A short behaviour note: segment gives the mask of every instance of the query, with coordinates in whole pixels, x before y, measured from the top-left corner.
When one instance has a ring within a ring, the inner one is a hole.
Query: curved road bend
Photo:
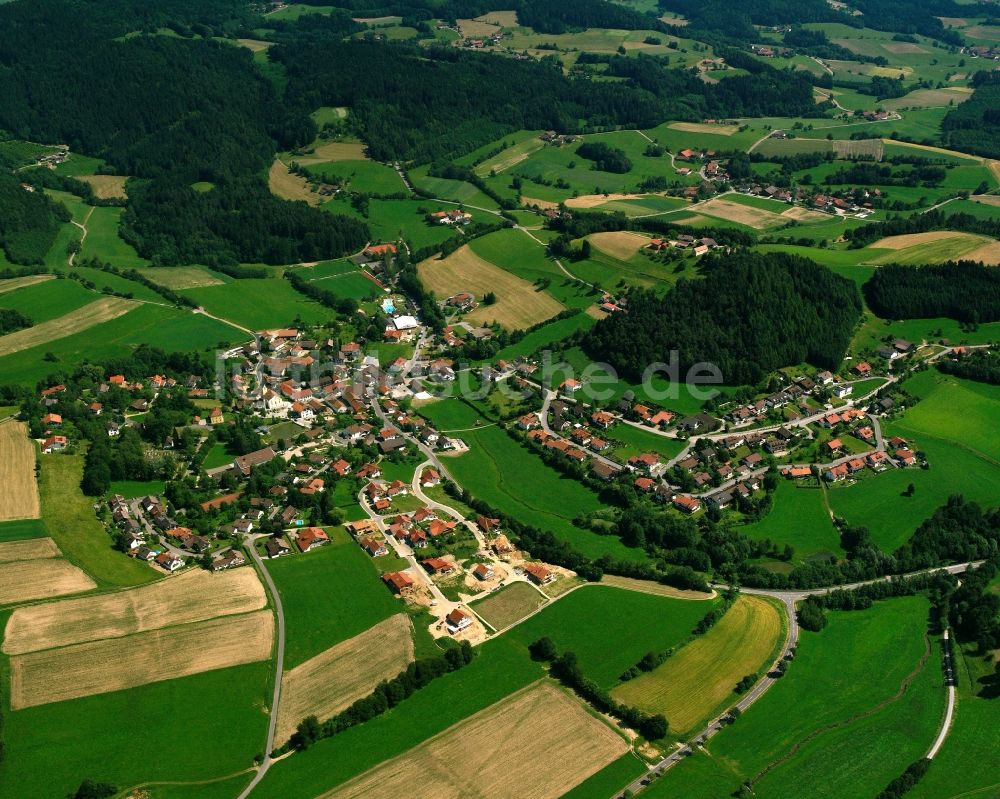
[[[283,672],[283,664],[285,644],[285,624],[282,604],[279,593],[263,561],[255,549],[255,537],[248,541],[248,550],[264,577],[273,600],[277,621],[277,663],[264,758],[257,772],[249,784],[239,795],[238,799],[245,799],[263,778],[273,761],[270,754],[274,747],[274,741]]]

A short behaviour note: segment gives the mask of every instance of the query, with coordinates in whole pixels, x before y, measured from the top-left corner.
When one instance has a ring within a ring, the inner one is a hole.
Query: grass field
[[[259,279],[241,279],[222,284],[186,289],[179,292],[196,301],[210,313],[256,330],[278,327],[290,324],[297,316],[307,323],[323,322],[330,319],[334,312],[296,292],[288,281],[278,278]]]
[[[686,447],[686,442],[676,439],[668,438],[625,423],[619,423],[601,436],[615,444],[614,453],[618,459],[624,461],[631,457],[648,452],[656,453],[668,461],[680,453]]]
[[[101,586],[133,586],[159,579],[158,573],[148,566],[126,557],[113,549],[110,537],[95,517],[91,501],[80,492],[84,455],[58,455],[43,458],[39,484],[41,516],[56,543],[69,561],[81,568]]]
[[[651,651],[663,651],[683,641],[702,617],[715,606],[716,601],[700,602],[664,597],[600,584],[579,588],[505,634],[526,646],[544,635],[550,637],[561,651],[572,651],[577,654],[584,673],[603,687],[611,688],[617,684],[619,675]]]
[[[91,281],[94,285],[94,290],[100,292],[106,289],[122,294],[130,295],[136,299],[160,303],[165,303],[164,298],[155,291],[140,283],[100,269],[85,267],[75,266],[70,270],[86,280]],[[95,294],[89,293],[89,299],[93,299]]]
[[[27,519],[15,521],[0,522],[0,542],[6,543],[10,542],[49,537],[49,532],[44,522],[39,519]]]
[[[811,478],[802,486],[799,481],[781,480],[774,496],[774,504],[771,510],[763,519],[740,528],[742,533],[756,540],[767,538],[781,546],[789,544],[795,548],[795,561],[800,562],[814,558],[842,557],[839,534],[834,527],[825,503],[824,489],[818,485],[816,480]]]
[[[51,281],[37,282],[3,294],[3,307],[17,310],[29,317],[37,325],[50,321],[77,310],[99,298],[74,280],[63,279]]]
[[[113,199],[111,198],[123,199],[127,198],[125,184],[128,178],[126,176],[106,175],[98,175],[80,176],[78,179],[91,185],[95,196],[99,199]]]
[[[542,350],[560,342],[573,333],[579,330],[585,331],[590,329],[596,321],[593,317],[583,314],[573,316],[551,322],[526,335],[518,342],[502,349],[496,354],[496,359],[502,359],[511,360],[529,355]]]
[[[285,557],[267,562],[267,568],[278,588],[285,612],[287,632],[285,668],[293,668],[337,644],[359,634],[399,612],[400,606],[383,584],[371,559],[341,527],[329,531],[331,544],[310,553]]]
[[[237,569],[217,574],[201,571],[189,571],[154,583],[129,590],[36,605],[15,610],[8,621],[4,635],[3,652],[7,654],[21,654],[107,638],[120,638],[170,625],[187,624],[259,610],[266,605],[266,595],[254,569]]]
[[[155,267],[140,269],[140,273],[150,280],[169,289],[176,290],[218,285],[224,283],[225,279],[210,272],[206,267],[190,266],[183,267]]]
[[[828,626],[820,633],[803,632],[795,659],[789,666],[788,673],[731,727],[712,739],[704,753],[686,759],[649,789],[653,799],[677,796],[706,799],[729,795],[770,765],[771,770],[753,785],[754,795],[770,799],[799,797],[806,783],[811,797],[873,796],[910,763],[924,754],[933,738],[943,712],[944,694],[937,652],[928,653],[924,640],[929,604],[917,596],[877,604],[866,612],[831,612]]]
[[[308,715],[315,715],[322,721],[335,715],[369,693],[382,681],[396,676],[413,660],[414,648],[409,616],[400,612],[377,624],[368,630],[336,645],[283,674],[281,700],[276,731],[276,742],[280,744],[288,740],[298,723]]]
[[[533,587],[524,582],[517,582],[486,598],[473,604],[474,611],[496,630],[501,630],[520,620],[535,610],[546,601],[545,597]]]
[[[268,659],[271,655],[274,631],[274,616],[268,609],[253,613],[152,630],[120,638],[111,638],[11,656],[11,706],[17,709],[136,687],[151,683]]]
[[[39,346],[89,329],[122,316],[137,306],[133,301],[112,297],[108,297],[96,300],[58,318],[0,337],[0,358]]]
[[[868,261],[874,264],[898,263],[907,264],[931,264],[966,257],[976,260],[996,261],[1000,253],[995,247],[996,242],[986,237],[947,231],[931,231],[931,232],[888,237],[875,242],[871,246],[871,250],[889,250]],[[973,256],[973,251],[981,251],[980,257]]]
[[[694,731],[705,721],[719,712],[735,697],[734,687],[745,675],[763,672],[770,664],[784,635],[784,625],[781,613],[775,605],[761,597],[741,596],[720,620],[708,632],[686,645],[653,671],[645,673],[615,689],[612,694],[617,700],[653,713],[662,713],[668,720],[672,733],[682,737]]]
[[[854,485],[829,490],[829,500],[834,512],[851,523],[868,526],[874,539],[885,551],[892,551],[907,540],[919,524],[956,493],[991,507],[996,501],[996,487],[1000,482],[1000,438],[992,421],[1000,411],[1000,388],[947,378],[932,370],[918,374],[906,383],[906,388],[923,400],[883,430],[887,436],[897,435],[914,440],[917,447],[926,453],[930,469],[891,470],[879,475],[869,475]],[[913,496],[903,496],[911,482],[916,487]]]
[[[36,451],[35,445],[28,437],[27,424],[20,422],[9,420],[0,424],[0,521],[37,518],[40,513],[39,495],[35,477]]]
[[[0,279],[0,295],[25,287],[52,280],[54,276],[45,274],[47,275],[30,275],[14,278]]]
[[[418,273],[426,288],[441,300],[463,291],[469,291],[481,302],[486,293],[495,292],[498,301],[491,305],[482,304],[465,318],[472,323],[497,322],[509,330],[528,328],[558,314],[564,307],[547,293],[536,288],[526,281],[478,256],[469,246],[463,246],[442,260],[429,259],[418,264]]]
[[[392,195],[406,192],[405,184],[393,168],[384,164],[368,160],[338,160],[333,162],[310,165],[309,170],[325,179],[345,182],[352,191],[378,195]]]
[[[626,261],[634,256],[649,243],[650,237],[641,234],[624,231],[596,233],[588,237],[592,245],[615,258]]]
[[[123,208],[115,207],[100,207],[94,206],[86,221],[87,235],[83,242],[82,248],[77,258],[82,259],[96,257],[115,266],[126,268],[146,266],[149,262],[139,256],[133,247],[120,238],[118,231]]]
[[[333,791],[322,794],[322,799],[346,799],[350,797],[394,797],[404,790],[413,790],[417,795],[451,799],[468,796],[468,786],[474,784],[479,795],[494,797],[531,797],[535,799],[554,799],[624,755],[628,748],[625,739],[592,715],[571,695],[547,682],[540,682],[480,712],[403,755]],[[455,758],[455,750],[461,750],[463,756]]]

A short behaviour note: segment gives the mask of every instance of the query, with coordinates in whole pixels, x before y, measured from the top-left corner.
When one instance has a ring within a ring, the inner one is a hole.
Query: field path
[[[284,668],[285,632],[285,620],[280,595],[268,571],[255,546],[256,536],[246,548],[264,578],[273,602],[277,622],[276,667],[268,730],[262,763],[251,781],[237,799],[245,799],[265,776],[272,762],[271,753],[273,749]]]
[[[92,206],[85,217],[83,223],[79,223],[71,219],[71,223],[79,228],[83,231],[79,244],[81,250],[88,233],[88,229],[86,226],[97,206]],[[77,252],[74,251],[68,255],[68,265],[73,266]]]
[[[587,282],[569,272],[558,258],[553,258],[554,262],[561,271],[568,277],[591,288],[594,288],[593,284]],[[544,248],[548,246],[544,242],[536,237],[529,229],[516,225],[515,229],[522,231],[534,241]]]

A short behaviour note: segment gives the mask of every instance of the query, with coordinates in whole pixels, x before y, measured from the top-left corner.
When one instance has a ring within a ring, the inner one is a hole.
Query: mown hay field
[[[932,264],[962,258],[971,258],[973,252],[978,252],[980,256],[972,260],[995,259],[997,251],[997,242],[987,237],[949,231],[930,231],[930,232],[892,236],[880,240],[869,246],[873,250],[889,250],[879,254],[868,262],[874,264],[900,263],[905,264]]]
[[[641,234],[625,231],[617,231],[613,232],[602,232],[593,234],[588,238],[592,245],[613,257],[623,261],[627,261],[639,252],[644,246],[648,245],[650,238]]]
[[[78,179],[91,185],[95,196],[99,199],[126,199],[127,195],[125,187],[127,176],[107,175],[91,175],[89,176],[80,176]]]
[[[532,613],[545,602],[546,598],[530,585],[522,582],[517,582],[473,605],[473,610],[496,630],[501,630]]]
[[[321,799],[393,799],[402,794],[443,799],[481,796],[493,799],[556,799],[627,752],[626,741],[602,722],[590,715],[576,699],[547,682],[537,682],[507,699],[490,706],[404,754],[374,768],[342,786],[323,794]]]
[[[759,230],[779,226],[785,223],[780,214],[763,209],[723,199],[712,199],[697,206],[698,213],[712,216],[748,226]]]
[[[303,177],[292,173],[287,165],[279,160],[275,160],[270,167],[268,175],[268,187],[273,194],[284,199],[296,201],[300,200],[314,206],[321,204],[325,199],[317,192],[313,192],[308,181]]]
[[[739,126],[735,125],[708,124],[702,123],[675,122],[668,126],[675,130],[686,132],[731,136],[739,131]]]
[[[606,574],[600,581],[604,584],[637,592],[676,599],[691,600],[712,600],[718,595],[714,590],[710,593],[705,593],[697,591],[679,589],[650,580],[637,579]]]
[[[495,321],[507,329],[524,329],[557,315],[564,307],[546,292],[538,290],[528,282],[479,257],[466,244],[442,260],[428,259],[418,264],[418,273],[425,286],[439,298],[443,299],[463,291],[471,292],[480,302],[487,293],[493,292],[498,300],[492,305],[481,305],[466,317],[469,322],[480,323]]]
[[[663,713],[668,720],[671,731],[681,736],[693,730],[697,725],[717,712],[732,694],[736,685],[745,675],[759,672],[765,667],[782,634],[782,618],[777,608],[765,599],[744,595],[739,598],[720,621],[706,633],[684,647],[652,672],[648,672],[612,690],[613,697],[624,704],[638,707],[650,713]]]
[[[414,659],[414,646],[409,617],[402,612],[383,621],[364,632],[332,647],[291,670],[284,673],[276,729],[276,742],[280,744],[288,740],[298,724],[308,715],[316,715],[321,721],[330,718],[367,695],[381,682],[397,675]]]
[[[0,424],[0,521],[33,518],[37,518],[40,513],[39,495],[35,478],[35,467],[36,459],[34,443],[28,438],[26,425],[21,422],[9,420]]]
[[[500,173],[528,159],[532,154],[546,145],[537,137],[532,137],[503,150],[498,154],[484,161],[473,169],[478,177],[486,177],[493,172]]]
[[[184,266],[182,267],[150,267],[137,270],[146,278],[164,287],[175,290],[221,285],[224,281],[214,276],[204,268],[196,266]]]
[[[118,638],[170,625],[184,624],[259,610],[266,604],[266,596],[256,572],[248,567],[215,574],[204,571],[190,571],[138,588],[18,609],[11,616],[4,635],[3,652],[12,655],[108,638]]]
[[[137,303],[130,300],[114,297],[108,297],[97,300],[58,318],[0,337],[0,356],[5,356],[59,339],[63,338],[120,317],[136,307]]]
[[[274,617],[270,611],[263,610],[240,616],[160,629],[121,638],[115,638],[12,656],[11,661],[11,708],[17,709],[136,687],[150,683],[267,659],[271,654],[274,631]]]
[[[54,279],[54,275],[29,275],[20,277],[0,280],[0,294],[2,294],[49,280]]]
[[[60,558],[46,558],[40,559],[0,563],[0,605],[86,591],[94,588],[96,584],[81,570],[67,561]]]
[[[8,542],[0,544],[0,563],[4,563],[57,557],[61,554],[59,548],[50,537],[39,538]]]

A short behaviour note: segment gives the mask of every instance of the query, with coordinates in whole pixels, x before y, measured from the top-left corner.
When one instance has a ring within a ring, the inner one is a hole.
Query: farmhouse
[[[317,527],[310,527],[299,532],[296,540],[299,548],[303,553],[311,551],[313,549],[330,543],[330,540],[325,531]]]

